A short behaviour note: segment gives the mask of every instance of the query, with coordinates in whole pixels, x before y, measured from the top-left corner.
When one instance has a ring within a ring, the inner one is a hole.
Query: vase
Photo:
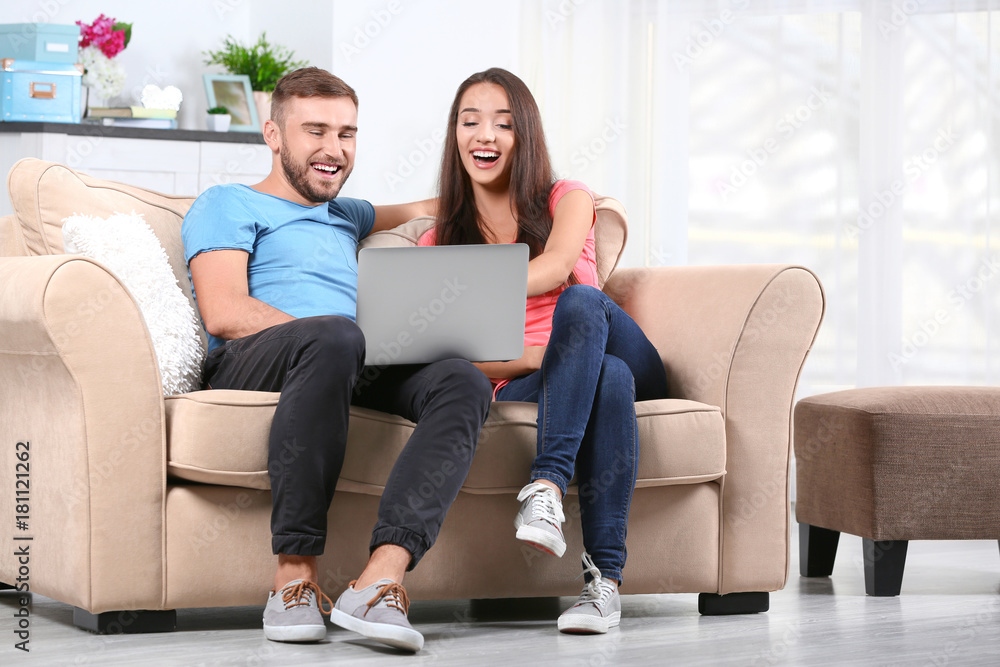
[[[264,122],[270,118],[271,92],[253,91],[253,99],[257,110],[261,131],[263,128]]]
[[[107,100],[99,95],[92,86],[83,86],[81,90],[81,104],[82,108],[81,115],[81,120],[86,119],[91,108],[98,108],[107,106]]]
[[[222,132],[227,132],[229,129],[231,121],[231,114],[208,114],[206,120],[207,127],[209,131]]]

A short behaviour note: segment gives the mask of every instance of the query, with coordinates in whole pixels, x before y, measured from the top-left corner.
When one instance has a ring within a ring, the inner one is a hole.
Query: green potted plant
[[[270,117],[270,95],[279,79],[286,74],[307,65],[306,61],[297,61],[293,59],[294,53],[290,49],[269,43],[264,31],[253,45],[244,45],[237,41],[230,35],[225,38],[222,49],[204,52],[206,65],[221,65],[230,74],[245,75],[249,77],[261,124]]]
[[[228,131],[231,123],[231,116],[227,108],[222,106],[217,106],[207,110],[206,124],[209,131],[222,132]]]

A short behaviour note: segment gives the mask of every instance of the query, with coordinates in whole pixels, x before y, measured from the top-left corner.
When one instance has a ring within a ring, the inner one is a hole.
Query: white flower
[[[93,88],[96,94],[106,99],[116,96],[124,90],[126,78],[126,73],[124,68],[118,61],[107,58],[98,46],[90,45],[80,50],[80,59],[86,71],[81,84]]]

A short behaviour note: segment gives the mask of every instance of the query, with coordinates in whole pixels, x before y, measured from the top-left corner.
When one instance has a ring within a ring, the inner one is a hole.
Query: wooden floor
[[[465,601],[414,601],[410,620],[426,637],[425,649],[414,656],[396,652],[332,626],[325,642],[311,645],[276,644],[264,639],[261,628],[262,606],[178,611],[178,631],[160,635],[96,636],[73,627],[71,607],[35,595],[31,616],[30,655],[14,649],[13,616],[17,604],[11,592],[0,593],[0,665],[315,665],[342,661],[354,665],[438,664],[443,665],[580,665],[649,664],[709,665],[1000,665],[1000,552],[996,541],[910,543],[901,597],[871,599],[864,594],[860,538],[843,535],[833,576],[828,579],[801,579],[797,572],[797,542],[793,543],[793,569],[785,590],[771,594],[771,611],[753,616],[699,617],[696,595],[624,596],[621,627],[603,636],[563,636],[555,630],[556,602],[541,601],[485,611]],[[558,605],[569,606],[571,598],[561,598]]]

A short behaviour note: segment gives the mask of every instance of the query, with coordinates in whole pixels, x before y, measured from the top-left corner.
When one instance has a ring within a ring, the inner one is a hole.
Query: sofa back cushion
[[[92,177],[60,164],[27,158],[16,163],[8,175],[8,187],[24,252],[29,255],[59,254],[64,252],[61,227],[63,219],[75,214],[106,218],[115,213],[140,213],[156,235],[166,253],[179,284],[190,300],[192,291],[184,258],[180,224],[195,198],[166,195],[137,187]],[[596,196],[595,236],[599,283],[602,287],[620,260],[627,236],[626,212],[619,202],[609,197]],[[420,234],[433,224],[432,218],[418,218],[392,230],[373,234],[362,242],[362,247],[415,245]]]
[[[597,258],[599,285],[602,287],[615,268],[622,255],[627,237],[627,218],[623,206],[616,200],[610,197],[595,196],[597,219],[595,223],[595,246]],[[375,233],[363,240],[360,247],[403,247],[416,245],[418,238],[433,225],[433,217],[418,217],[394,229]]]
[[[150,190],[92,177],[60,164],[29,158],[17,162],[9,173],[7,185],[19,229],[23,250],[28,256],[63,254],[62,220],[75,214],[106,218],[115,213],[140,213],[165,250],[173,272],[185,294],[191,299],[191,288],[185,263],[181,235],[181,221],[195,198],[164,195]]]

